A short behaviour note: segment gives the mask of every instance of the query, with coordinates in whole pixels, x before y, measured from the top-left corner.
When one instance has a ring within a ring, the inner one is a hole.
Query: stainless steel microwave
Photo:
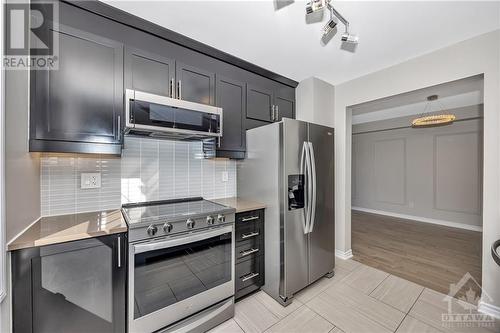
[[[172,139],[181,139],[202,140],[208,138],[218,138],[222,137],[223,124],[222,118],[223,112],[222,108],[182,100],[135,90],[127,89],[125,96],[125,133]]]

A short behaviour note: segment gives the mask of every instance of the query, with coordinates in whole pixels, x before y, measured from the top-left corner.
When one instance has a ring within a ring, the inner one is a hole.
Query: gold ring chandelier
[[[455,115],[442,113],[443,114],[429,115],[425,116],[426,111],[429,106],[431,102],[438,100],[438,95],[432,95],[427,97],[428,102],[426,105],[422,116],[412,120],[412,127],[428,127],[444,125],[453,123],[457,117]],[[444,111],[442,107],[440,111]]]

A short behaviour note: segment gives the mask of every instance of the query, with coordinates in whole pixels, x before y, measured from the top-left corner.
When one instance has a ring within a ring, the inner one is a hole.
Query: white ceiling
[[[321,45],[321,30],[327,19],[326,14],[322,23],[305,24],[305,1],[296,1],[277,10],[277,0],[251,1],[138,1],[124,1],[104,0],[114,6],[260,66],[298,81],[315,76],[333,84],[337,84],[387,67],[460,41],[500,28],[500,2],[456,1],[334,1],[334,6],[351,22],[351,32],[359,34],[360,42],[355,52],[341,50],[340,35],[344,28],[326,45]]]
[[[482,104],[484,100],[484,80],[482,75],[472,77],[454,81],[426,88],[357,105],[351,107],[353,116],[352,121],[353,124],[358,124],[395,118],[426,113]],[[438,101],[428,103],[426,98],[431,95],[438,95]]]

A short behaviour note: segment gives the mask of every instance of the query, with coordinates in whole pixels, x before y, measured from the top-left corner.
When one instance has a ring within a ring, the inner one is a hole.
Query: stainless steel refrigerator
[[[238,165],[238,196],[265,203],[265,280],[264,291],[285,306],[291,303],[294,294],[323,276],[333,277],[335,262],[334,184],[334,129],[320,125],[285,118],[280,122],[267,125],[247,131],[247,158]]]

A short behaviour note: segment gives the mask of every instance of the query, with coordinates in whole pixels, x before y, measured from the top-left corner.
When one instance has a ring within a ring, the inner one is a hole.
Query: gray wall
[[[40,217],[40,163],[39,154],[28,154],[29,92],[29,71],[21,70],[6,70],[5,75],[5,124],[9,124],[5,129],[5,197],[6,219],[6,241],[9,242],[16,235],[29,225]]]
[[[405,117],[356,125],[353,126],[352,150],[352,209],[361,208],[412,216],[423,221],[448,222],[452,225],[478,230],[482,223],[482,119],[473,119],[482,115],[482,105],[452,110],[459,119],[471,119],[458,121],[448,126],[418,129],[414,128],[394,129],[409,124],[412,117]]]
[[[322,125],[333,127],[334,107],[334,86],[313,76],[300,82],[296,90],[296,117],[297,119]]]

